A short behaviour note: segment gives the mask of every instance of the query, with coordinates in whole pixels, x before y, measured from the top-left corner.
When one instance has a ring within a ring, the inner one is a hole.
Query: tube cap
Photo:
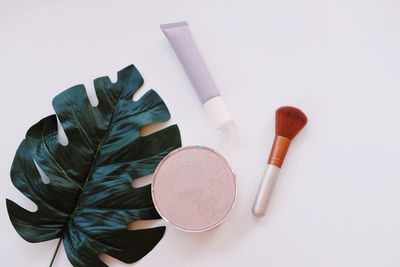
[[[224,137],[228,137],[231,133],[235,131],[235,126],[231,115],[221,96],[217,96],[207,100],[204,104],[204,108],[209,117],[214,125],[219,131],[220,135]]]

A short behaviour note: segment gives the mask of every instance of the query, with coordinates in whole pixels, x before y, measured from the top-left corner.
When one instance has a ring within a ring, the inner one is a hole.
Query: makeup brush
[[[276,111],[276,120],[275,131],[276,133],[273,145],[269,156],[267,168],[266,168],[252,211],[254,216],[261,217],[265,215],[267,208],[269,202],[282,165],[286,154],[292,140],[301,130],[307,124],[307,116],[299,109],[294,107],[287,106],[281,107]]]

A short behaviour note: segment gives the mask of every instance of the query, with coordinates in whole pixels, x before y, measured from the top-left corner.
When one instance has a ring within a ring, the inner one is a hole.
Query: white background
[[[230,161],[238,176],[239,191],[237,204],[226,222],[216,230],[201,234],[186,233],[168,227],[165,237],[152,252],[133,266],[187,266],[356,267],[400,267],[400,139],[400,2],[396,0],[269,0],[226,1],[206,0],[197,1],[161,0],[132,1],[124,0],[57,1],[51,0],[34,1],[0,0],[0,116],[1,120],[0,141],[0,254],[0,266],[48,266],[57,240],[36,244],[27,243],[17,235],[9,221],[5,206],[6,196],[34,211],[34,206],[14,188],[10,180],[9,171],[14,154],[27,129],[43,117],[52,113],[51,100],[59,92],[78,83],[90,84],[93,78],[104,75],[114,76],[117,71],[132,63],[138,67],[145,80],[144,89],[155,88],[169,106],[173,118],[170,123],[179,123],[184,145],[198,144],[216,148]],[[236,121],[238,134],[227,143],[220,143],[173,51],[159,28],[159,23],[187,20],[200,49]],[[261,220],[254,220],[250,211],[267,158],[274,133],[274,112],[280,105],[296,105],[309,116],[309,123],[293,143],[286,161],[267,216]],[[70,266],[65,253],[60,251],[54,266]],[[113,259],[106,258],[110,266],[127,266]]]

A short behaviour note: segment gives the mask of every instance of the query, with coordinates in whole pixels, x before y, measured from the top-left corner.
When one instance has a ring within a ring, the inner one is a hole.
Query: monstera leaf
[[[136,102],[132,100],[134,94],[143,83],[143,78],[132,64],[119,72],[117,83],[112,83],[108,77],[101,77],[94,81],[95,88],[99,103],[97,107],[91,106],[83,85],[77,85],[56,96],[53,101],[53,106],[68,139],[68,145],[61,145],[57,139],[57,118],[55,114],[45,118],[30,128],[17,151],[12,165],[11,176],[13,184],[39,207],[36,212],[30,212],[7,199],[8,212],[12,223],[18,233],[28,242],[39,242],[60,238],[54,257],[62,241],[69,259],[73,266],[108,266],[99,259],[99,255],[104,253],[127,263],[132,263],[142,258],[157,244],[164,234],[165,227],[158,227],[149,229],[127,230],[127,224],[133,221],[160,218],[152,203],[150,185],[137,188],[131,186],[133,179],[151,174],[164,156],[181,145],[179,131],[176,125],[167,128],[147,136],[141,136],[138,129],[152,123],[167,121],[170,117],[167,107],[159,96],[152,89]],[[44,183],[36,165],[49,177],[50,183]]]

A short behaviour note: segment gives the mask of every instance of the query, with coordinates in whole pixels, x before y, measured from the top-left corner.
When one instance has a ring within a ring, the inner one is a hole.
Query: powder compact
[[[152,186],[152,195],[154,204],[161,217],[170,224],[179,229],[190,232],[201,232],[213,229],[222,223],[231,210],[236,199],[237,191],[236,177],[231,167],[223,156],[210,148],[199,146],[187,146],[175,150],[165,157],[160,163],[155,171]]]

